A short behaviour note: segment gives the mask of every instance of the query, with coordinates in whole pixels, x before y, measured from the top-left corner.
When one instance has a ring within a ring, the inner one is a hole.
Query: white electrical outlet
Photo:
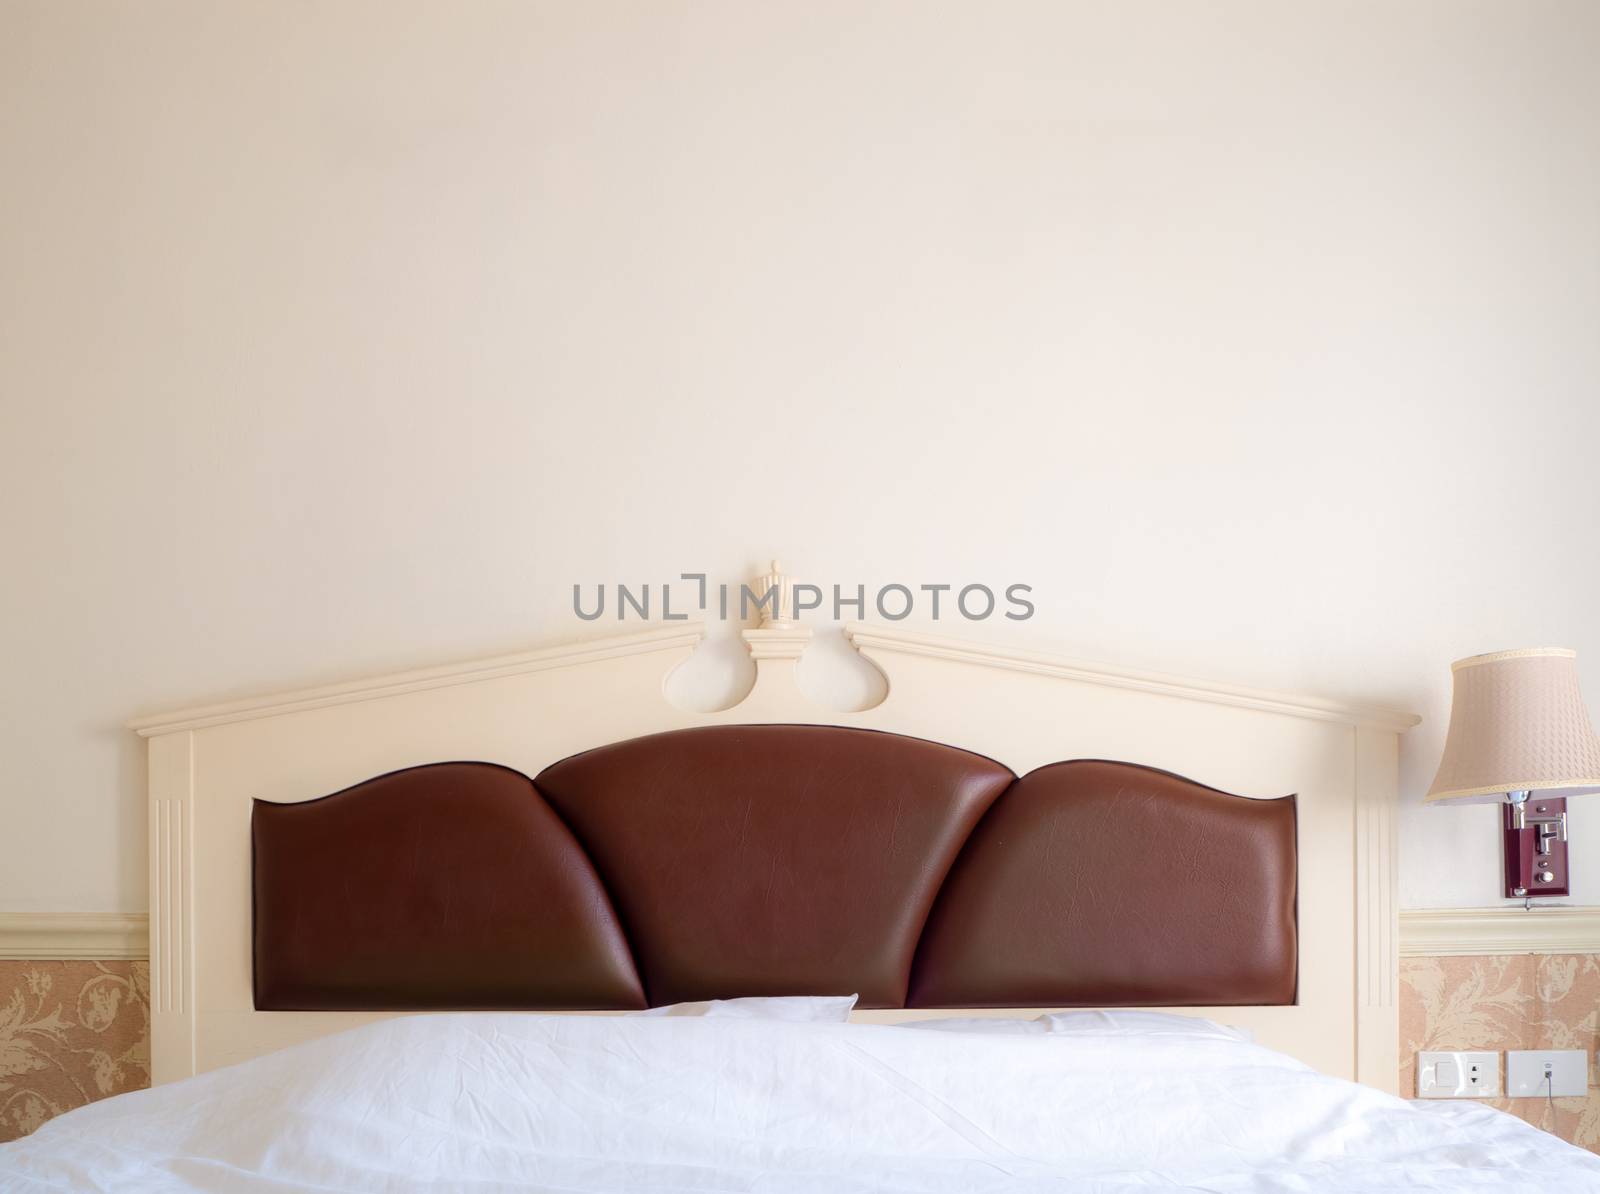
[[[1552,1097],[1583,1096],[1587,1094],[1588,1054],[1586,1050],[1508,1050],[1506,1056],[1506,1094],[1511,1097]]]
[[[1417,1055],[1417,1097],[1422,1098],[1480,1098],[1493,1097],[1499,1095],[1499,1053],[1492,1051],[1424,1051]]]

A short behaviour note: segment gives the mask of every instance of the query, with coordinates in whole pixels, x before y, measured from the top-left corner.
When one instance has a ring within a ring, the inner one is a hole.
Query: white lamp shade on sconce
[[[1499,803],[1509,792],[1537,792],[1553,797],[1600,791],[1600,744],[1583,701],[1574,651],[1558,648],[1534,648],[1473,656],[1453,663],[1453,698],[1447,738],[1440,766],[1426,797],[1428,801],[1491,799]]]

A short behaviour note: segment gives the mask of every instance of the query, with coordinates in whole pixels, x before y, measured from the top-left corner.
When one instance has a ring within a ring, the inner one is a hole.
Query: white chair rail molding
[[[148,958],[148,916],[143,913],[0,913],[0,960],[65,960],[70,959],[135,960]]]
[[[1404,957],[1540,954],[1600,955],[1600,908],[1541,905],[1529,911],[1520,906],[1503,908],[1413,909],[1400,912],[1400,954]]]

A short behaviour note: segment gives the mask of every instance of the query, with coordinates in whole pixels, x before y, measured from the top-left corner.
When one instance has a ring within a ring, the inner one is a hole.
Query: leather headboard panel
[[[534,778],[485,762],[412,767],[307,803],[254,805],[254,993],[260,1010],[624,1009],[689,1000],[755,995],[860,993],[862,1006],[1192,1006],[1293,1003],[1297,982],[1295,801],[1246,799],[1133,764],[1081,761],[1045,766],[1020,779],[992,760],[946,745],[879,732],[811,724],[691,728],[607,745],[554,763]]]
[[[980,824],[949,877],[930,918],[916,961],[909,1004],[920,1007],[1269,1005],[1295,1002],[1297,969],[1295,805],[1292,797],[1262,801],[1228,795],[1162,771],[1116,762],[1077,761],[1042,767],[1016,782]]]
[[[902,1006],[915,948],[936,892],[974,825],[1014,777],[1007,768],[980,756],[932,742],[872,731],[807,725],[758,725],[683,730],[617,743],[558,762],[536,776],[536,785],[584,843],[616,902],[650,1000],[655,1004],[729,996],[859,993],[861,1006]]]
[[[645,997],[608,897],[585,854],[524,774],[484,763],[446,763],[395,772],[319,800],[295,804],[256,803],[253,813],[255,1006],[265,1010],[505,1009],[538,1007],[639,1008]]]

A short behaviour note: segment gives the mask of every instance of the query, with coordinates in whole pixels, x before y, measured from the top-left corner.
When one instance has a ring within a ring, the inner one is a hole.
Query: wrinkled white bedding
[[[477,1014],[409,1017],[383,1022],[154,1090],[120,1096],[62,1116],[0,1152],[0,1190],[213,1191],[505,1191],[790,1194],[1180,1190],[1243,1192],[1512,1191],[1600,1192],[1600,1160],[1507,1116],[1473,1104],[1411,1104],[1310,1070],[1281,1054],[1234,1040],[1177,1036],[1015,1035],[913,1031],[898,1027],[757,1020]]]

